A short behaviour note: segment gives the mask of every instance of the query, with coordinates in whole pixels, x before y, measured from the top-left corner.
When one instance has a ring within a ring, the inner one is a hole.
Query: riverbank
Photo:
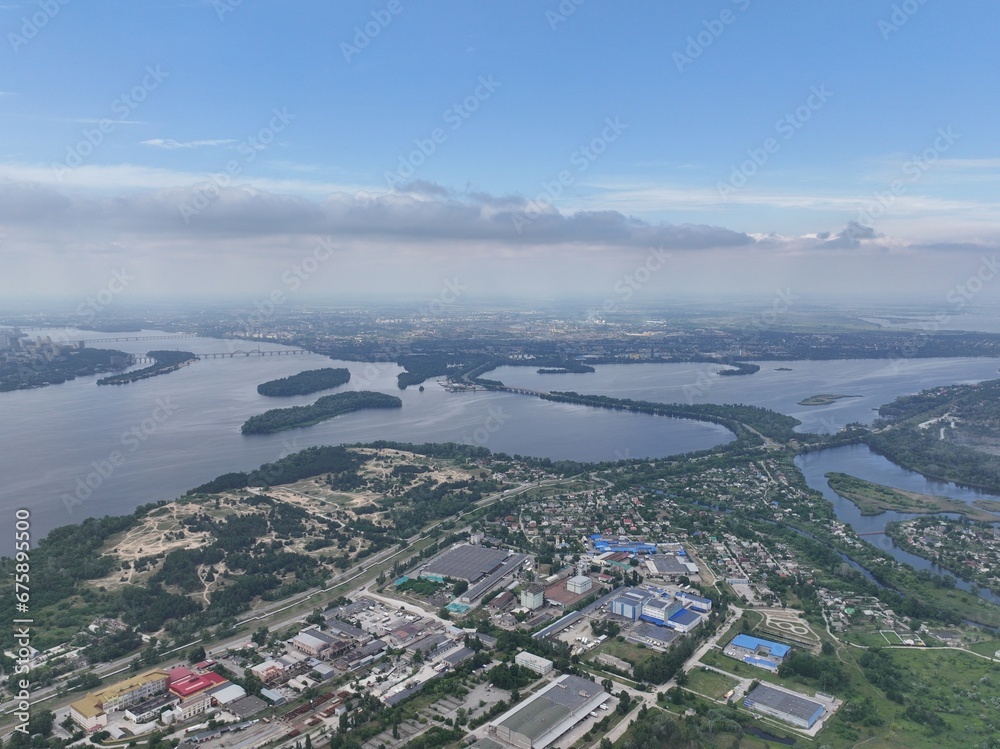
[[[825,475],[831,489],[857,506],[863,515],[869,516],[878,515],[888,511],[922,514],[950,513],[963,515],[972,520],[991,522],[1000,521],[1000,516],[976,505],[990,500],[978,500],[972,504],[942,496],[924,494],[890,487],[861,479],[844,473],[830,472]]]

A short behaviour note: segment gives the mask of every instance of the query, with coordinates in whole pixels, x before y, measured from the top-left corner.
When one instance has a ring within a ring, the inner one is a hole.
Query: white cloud
[[[183,149],[190,149],[204,147],[215,147],[232,145],[238,142],[234,139],[218,139],[183,141],[179,141],[172,139],[166,139],[158,138],[142,141],[141,144],[170,150]]]

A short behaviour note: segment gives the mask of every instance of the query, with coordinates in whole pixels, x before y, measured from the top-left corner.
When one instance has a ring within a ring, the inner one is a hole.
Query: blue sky
[[[670,270],[652,281],[647,294],[769,292],[780,285],[880,297],[910,292],[938,299],[992,256],[998,242],[1000,52],[995,42],[1000,6],[992,2],[840,0],[836,3],[747,0],[698,2],[324,2],[305,0],[14,1],[0,2],[1,67],[0,252],[9,270],[0,290],[13,297],[80,296],[126,263],[137,278],[131,294],[264,293],[319,242],[333,242],[338,255],[305,283],[312,294],[433,292],[451,272],[463,272],[474,293],[600,294],[656,247],[671,254]]]

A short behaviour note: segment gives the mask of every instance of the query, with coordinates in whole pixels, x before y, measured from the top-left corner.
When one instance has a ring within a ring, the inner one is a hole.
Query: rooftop
[[[730,643],[731,645],[742,648],[755,651],[762,649],[766,649],[771,656],[782,658],[786,656],[791,649],[789,645],[766,640],[748,635],[744,634],[738,634]]]
[[[823,709],[822,704],[805,698],[764,685],[760,685],[754,691],[747,695],[746,699],[754,703],[763,705],[786,714],[792,715],[805,721],[809,721],[816,715],[817,711]]]
[[[506,550],[467,545],[460,545],[444,552],[430,562],[423,571],[424,573],[464,580],[471,582],[478,580],[491,572],[501,565],[507,558],[509,554]]]

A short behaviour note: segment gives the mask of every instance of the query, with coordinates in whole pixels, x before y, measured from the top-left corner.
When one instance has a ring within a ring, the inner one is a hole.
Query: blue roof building
[[[744,634],[740,634],[733,638],[723,651],[724,655],[744,662],[753,666],[776,672],[781,663],[791,650],[791,645],[770,641]]]
[[[703,618],[696,613],[688,609],[681,609],[669,617],[666,621],[666,625],[683,633],[687,633],[699,625]]]

